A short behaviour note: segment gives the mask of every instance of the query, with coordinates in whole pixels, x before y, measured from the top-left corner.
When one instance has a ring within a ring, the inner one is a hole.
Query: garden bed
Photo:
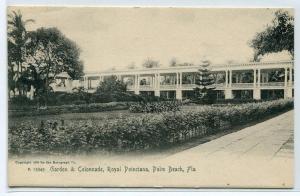
[[[39,125],[30,123],[23,123],[17,126],[13,126],[9,128],[9,152],[14,154],[25,153],[67,153],[90,152],[99,150],[116,151],[147,150],[145,149],[161,148],[167,146],[174,145],[187,140],[198,137],[202,137],[224,131],[236,126],[259,120],[260,119],[289,110],[293,108],[293,100],[277,100],[260,103],[251,103],[238,105],[218,107],[204,106],[193,111],[185,111],[165,112],[158,114],[145,114],[138,116],[125,116],[100,123],[90,120],[73,122],[65,125],[58,121],[51,121],[43,122]]]

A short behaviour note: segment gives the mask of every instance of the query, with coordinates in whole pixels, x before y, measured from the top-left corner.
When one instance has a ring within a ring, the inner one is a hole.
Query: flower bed
[[[135,117],[125,117],[120,119],[108,121],[102,124],[98,124],[92,121],[81,121],[66,125],[62,125],[57,121],[42,123],[39,127],[32,124],[24,124],[9,128],[9,153],[29,153],[42,152],[55,153],[88,152],[100,150],[118,150],[116,151],[143,150],[153,148],[159,148],[172,145],[197,137],[201,137],[223,131],[232,127],[261,119],[271,115],[286,111],[293,108],[293,100],[277,100],[268,102],[256,103],[251,103],[238,105],[218,107],[208,106],[203,106],[198,110],[190,111],[165,112],[158,114],[145,114]]]

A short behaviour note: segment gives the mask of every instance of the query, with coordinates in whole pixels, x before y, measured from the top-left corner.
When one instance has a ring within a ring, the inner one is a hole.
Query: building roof
[[[71,78],[70,75],[66,72],[62,72],[57,75],[56,74],[56,78]]]
[[[158,73],[165,73],[181,71],[194,71],[200,68],[202,66],[198,65],[194,65],[192,66],[183,66],[169,67],[147,68],[125,69],[116,70],[112,71],[98,71],[85,72],[85,76],[90,76],[97,75],[95,76],[104,75],[124,74],[122,75],[130,74],[128,75],[137,74]],[[210,65],[212,69],[216,71],[225,69],[238,70],[242,68],[247,69],[253,69],[257,67],[265,68],[274,67],[278,67],[277,65],[282,68],[282,64],[292,64],[295,62],[291,60],[287,60],[285,61],[279,61],[257,62],[240,63],[226,64],[212,64]]]

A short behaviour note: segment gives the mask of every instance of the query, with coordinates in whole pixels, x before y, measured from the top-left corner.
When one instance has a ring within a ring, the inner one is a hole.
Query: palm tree
[[[8,48],[8,64],[10,71],[14,76],[15,80],[14,78],[16,84],[18,83],[17,81],[20,77],[23,71],[23,69],[22,65],[25,60],[26,50],[26,46],[29,42],[30,40],[27,33],[26,28],[26,24],[30,23],[35,21],[31,19],[25,20],[23,20],[23,16],[20,11],[11,11],[13,12],[8,15]],[[21,92],[22,85],[16,85],[18,86],[19,94],[21,94],[22,90]],[[15,73],[14,66],[17,66],[17,70]]]

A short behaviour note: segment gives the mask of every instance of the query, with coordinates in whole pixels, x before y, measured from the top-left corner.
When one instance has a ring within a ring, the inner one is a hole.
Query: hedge
[[[10,109],[14,110],[15,109],[32,107],[36,108],[38,104],[39,105],[57,106],[70,104],[71,105],[75,105],[95,103],[99,103],[120,102],[128,102],[143,101],[145,97],[127,92],[119,92],[105,93],[97,94],[99,93],[77,92],[70,93],[62,92],[50,92],[47,98],[47,104],[45,104],[46,100],[41,98],[40,99],[36,97],[35,99],[31,100],[25,96],[18,96],[10,98],[8,104]]]
[[[180,106],[182,105],[180,101],[161,101],[157,102],[150,102],[142,103],[144,102],[138,103],[134,103],[130,104],[129,111],[135,113],[157,113],[169,111],[178,111],[180,110]]]
[[[237,125],[242,125],[246,123],[267,117],[293,108],[293,100],[277,100],[268,102],[256,103],[252,103],[222,107],[204,106],[197,110],[193,111],[165,112],[158,114],[145,114],[135,117],[129,117],[108,121],[102,124],[98,124],[92,121],[81,121],[65,125],[59,125],[59,121],[49,121],[38,126],[28,123],[9,128],[9,152],[14,154],[25,153],[68,153],[89,152],[102,150],[109,151],[119,151],[142,150],[157,148],[161,148],[166,146],[175,145],[181,142],[197,137],[202,137],[227,130]]]
[[[24,110],[24,107],[19,110],[9,110],[9,117],[31,116],[42,115],[53,115],[63,113],[80,113],[99,112],[106,111],[121,110],[125,110],[129,108],[130,103],[120,102],[112,102],[108,103],[94,103],[90,104],[72,105],[51,106],[50,106],[43,108],[28,108],[28,110]]]

